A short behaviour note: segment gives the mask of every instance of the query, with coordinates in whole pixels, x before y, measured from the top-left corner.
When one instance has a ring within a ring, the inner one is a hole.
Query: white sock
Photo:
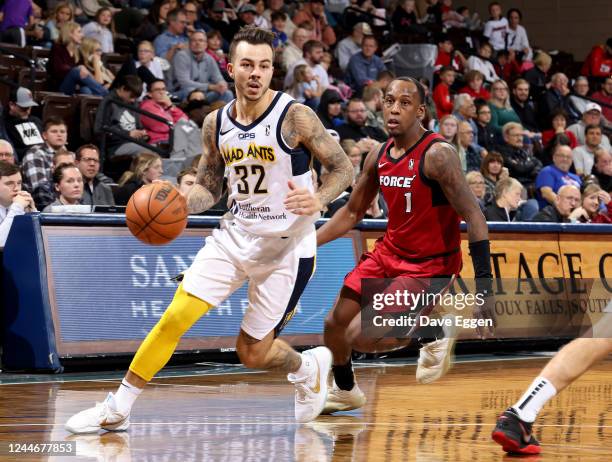
[[[550,381],[545,378],[540,376],[535,379],[527,390],[519,400],[512,407],[523,421],[528,422],[534,422],[537,415],[543,406],[552,398],[556,395],[557,391]]]
[[[315,359],[310,355],[300,354],[302,360],[300,368],[292,374],[297,378],[301,378],[306,377],[311,375],[315,367]]]
[[[114,400],[116,405],[116,410],[123,414],[126,414],[130,412],[131,408],[143,389],[136,387],[132,385],[124,378],[122,382],[114,396]]]

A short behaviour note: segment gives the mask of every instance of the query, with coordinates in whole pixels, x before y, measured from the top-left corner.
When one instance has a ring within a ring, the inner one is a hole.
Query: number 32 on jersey
[[[267,194],[268,192],[265,183],[265,168],[261,165],[251,164],[253,165],[240,165],[234,166],[234,172],[240,178],[237,178],[237,189],[239,194],[249,195],[251,192],[251,187],[254,183],[253,189],[252,187],[253,194]]]

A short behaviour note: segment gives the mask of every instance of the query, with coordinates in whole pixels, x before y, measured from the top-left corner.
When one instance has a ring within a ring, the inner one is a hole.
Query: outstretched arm
[[[317,231],[317,244],[322,245],[344,235],[352,229],[358,222],[362,220],[372,202],[376,196],[379,190],[378,180],[375,168],[378,156],[380,145],[376,145],[370,152],[366,158],[363,170],[350,196],[348,203],[338,210],[328,222]]]
[[[221,195],[225,166],[225,164],[216,144],[216,115],[217,111],[214,111],[205,118],[202,129],[203,147],[203,153],[198,166],[198,170],[196,179],[196,183],[189,193],[187,199],[189,213],[194,214],[200,213],[207,210],[219,201]]]
[[[313,198],[314,200],[305,207],[301,206],[300,202],[304,205],[305,193],[301,190],[294,190],[290,192],[285,203],[287,209],[297,214],[308,215],[321,211],[327,204],[338,197],[352,182],[353,169],[348,157],[341,147],[326,130],[317,115],[309,108],[301,104],[293,104],[290,108],[282,125],[282,132],[284,140],[291,148],[300,144],[304,145],[321,163],[329,173]]]

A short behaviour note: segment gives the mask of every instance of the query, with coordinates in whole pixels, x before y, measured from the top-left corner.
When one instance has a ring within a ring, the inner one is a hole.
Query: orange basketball
[[[181,234],[187,224],[188,214],[186,199],[172,186],[166,183],[156,183],[139,188],[131,197],[126,207],[126,220],[128,227],[133,235],[143,242],[152,245],[161,245],[169,243]]]

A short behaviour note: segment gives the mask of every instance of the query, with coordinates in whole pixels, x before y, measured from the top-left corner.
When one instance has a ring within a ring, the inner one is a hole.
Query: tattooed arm
[[[467,225],[468,238],[471,243],[488,239],[488,228],[483,214],[474,195],[470,189],[461,168],[459,157],[454,149],[448,143],[435,143],[429,149],[425,157],[424,173],[427,178],[437,181],[449,202],[459,216],[463,217]]]
[[[198,166],[197,172],[196,183],[188,194],[187,200],[189,213],[194,214],[200,213],[207,210],[219,201],[221,195],[225,168],[225,164],[216,144],[216,117],[217,111],[214,111],[205,118],[202,129],[203,153]]]
[[[314,197],[306,190],[295,189],[290,182],[292,190],[288,195],[285,204],[288,210],[296,214],[311,215],[323,209],[327,204],[335,199],[351,184],[353,177],[353,168],[346,154],[341,147],[326,130],[317,115],[309,108],[301,104],[292,104],[289,109],[282,125],[282,134],[285,141],[292,148],[300,144],[306,147],[321,163],[329,173],[325,178]]]
[[[492,276],[490,258],[490,247],[487,224],[474,195],[470,189],[461,168],[459,157],[455,149],[446,143],[436,143],[426,152],[424,170],[425,176],[438,182],[450,204],[455,210],[466,221],[469,244],[469,249],[474,270],[476,292],[482,294],[485,300],[483,304],[474,306],[473,316],[478,319],[492,320],[493,327],[483,327],[479,324],[475,329],[481,338],[485,338],[487,334],[493,334],[496,323],[492,285]]]

